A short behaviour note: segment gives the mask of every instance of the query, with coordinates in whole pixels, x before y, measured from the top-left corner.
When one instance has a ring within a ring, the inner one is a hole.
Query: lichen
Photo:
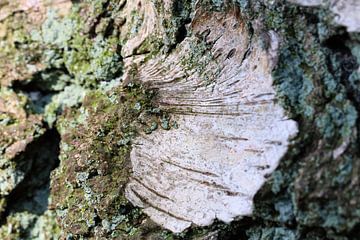
[[[75,112],[63,117],[58,124],[59,130],[63,135],[62,150],[60,157],[61,161],[60,167],[56,171],[52,180],[52,194],[58,210],[60,223],[65,234],[72,234],[73,236],[116,237],[139,234],[142,223],[145,217],[140,210],[131,206],[124,196],[123,188],[128,181],[130,168],[129,157],[132,141],[139,131],[146,131],[155,123],[160,125],[164,118],[161,112],[154,111],[152,100],[154,93],[136,85],[132,85],[127,87],[118,89],[109,94],[105,94],[99,91],[92,91],[86,97],[83,103],[84,110],[87,114],[85,122],[76,124],[76,119],[80,118],[81,112]],[[73,116],[75,121],[69,121]],[[66,182],[66,188],[62,185]]]
[[[11,240],[16,239],[23,240],[21,239],[34,240],[54,240],[60,238],[60,230],[58,226],[55,221],[55,217],[53,212],[48,211],[40,216],[30,213],[17,213],[11,216],[6,219],[6,223],[1,226],[0,231],[0,238],[6,240]]]

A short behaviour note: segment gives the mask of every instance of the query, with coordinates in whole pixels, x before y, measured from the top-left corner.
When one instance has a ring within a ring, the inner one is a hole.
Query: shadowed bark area
[[[256,1],[240,0],[219,1],[215,0],[184,1],[164,0],[88,0],[78,1],[19,0],[0,2],[0,239],[272,239],[325,239],[344,240],[357,239],[360,233],[359,135],[360,65],[359,5],[357,1],[317,1],[295,0]]]

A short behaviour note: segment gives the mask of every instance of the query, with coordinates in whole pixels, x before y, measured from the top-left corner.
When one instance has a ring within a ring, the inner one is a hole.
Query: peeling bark
[[[240,216],[249,216],[252,212],[252,199],[265,180],[265,176],[271,174],[286,151],[289,144],[288,140],[296,135],[297,127],[294,121],[287,119],[281,106],[275,103],[275,92],[272,87],[271,66],[271,58],[266,50],[262,49],[259,38],[250,35],[242,21],[232,11],[226,14],[218,13],[208,13],[202,9],[198,9],[189,29],[194,35],[184,39],[170,55],[153,59],[139,66],[136,80],[159,92],[156,101],[160,108],[170,113],[171,120],[178,126],[172,130],[160,130],[148,135],[144,134],[134,140],[134,146],[130,156],[133,169],[133,175],[127,187],[127,196],[133,204],[141,207],[154,221],[175,232],[182,232],[192,224],[199,226],[209,226],[216,218],[228,223]],[[277,39],[271,39],[269,48],[276,52]],[[191,56],[193,49],[204,48],[200,56]],[[126,62],[135,62],[130,58]]]

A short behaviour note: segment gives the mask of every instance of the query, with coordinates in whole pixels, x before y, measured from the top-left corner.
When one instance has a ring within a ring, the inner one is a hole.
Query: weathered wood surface
[[[290,139],[297,134],[297,123],[287,118],[282,108],[276,101],[271,74],[272,66],[280,40],[275,32],[268,32],[268,50],[261,45],[261,38],[253,36],[248,32],[244,23],[235,12],[221,13],[209,13],[202,9],[198,9],[191,25],[192,36],[184,39],[169,56],[158,57],[138,66],[136,80],[158,91],[157,102],[160,108],[170,113],[172,119],[178,126],[170,131],[162,130],[156,131],[149,135],[144,134],[136,139],[131,154],[133,174],[127,188],[127,196],[132,203],[143,208],[154,221],[175,232],[181,232],[192,224],[199,226],[209,226],[215,219],[230,222],[237,217],[251,215],[253,206],[253,198],[266,179],[278,165],[279,161],[286,152]],[[193,48],[204,48],[202,56],[191,56]],[[145,23],[144,29],[151,28]],[[132,63],[133,59],[129,57],[128,62]]]

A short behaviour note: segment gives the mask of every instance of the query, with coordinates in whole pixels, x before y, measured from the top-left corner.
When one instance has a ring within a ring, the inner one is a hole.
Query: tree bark
[[[262,239],[357,239],[360,234],[359,125],[360,81],[360,4],[356,1],[314,1],[290,0],[286,1],[144,0],[49,1],[45,0],[0,1],[0,199],[0,239]]]

